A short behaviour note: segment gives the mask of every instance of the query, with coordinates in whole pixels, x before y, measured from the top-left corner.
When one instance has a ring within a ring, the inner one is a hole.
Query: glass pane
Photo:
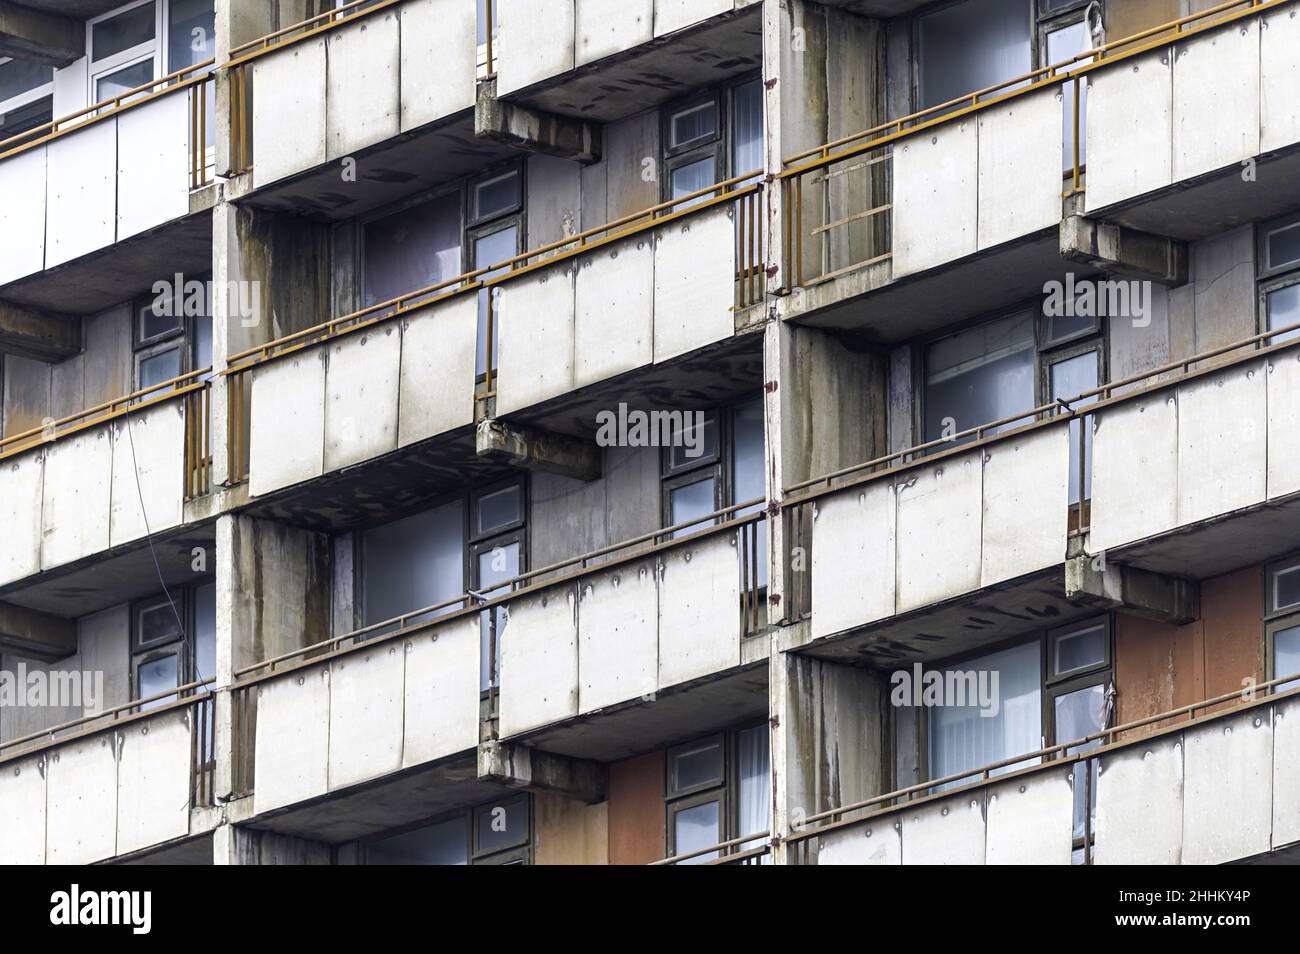
[[[520,497],[520,485],[513,485],[482,495],[478,500],[476,519],[476,529],[479,534],[487,534],[499,528],[515,525],[521,518]]]
[[[174,653],[141,665],[137,669],[138,692],[137,699],[148,699],[177,687],[177,658]],[[160,706],[172,700],[168,696],[145,704],[140,708],[147,710]]]
[[[518,235],[516,226],[512,225],[474,240],[473,251],[473,268],[483,268],[503,262],[515,256],[518,251]],[[478,296],[478,328],[476,362],[476,375],[486,374],[486,353],[488,302],[489,289],[481,289]],[[493,364],[495,368],[499,335],[494,322],[493,332]],[[479,280],[485,280],[504,273],[509,269],[504,267],[482,275]]]
[[[1294,284],[1269,292],[1266,297],[1266,306],[1269,331],[1300,324],[1300,284]],[[1300,328],[1270,338],[1268,344],[1274,344],[1294,339],[1300,334]]]
[[[167,72],[174,72],[213,58],[215,50],[214,34],[215,30],[214,0],[169,0],[168,57]]]
[[[499,584],[517,577],[521,570],[520,559],[521,551],[518,542],[511,542],[479,553],[477,561],[478,584],[477,592],[486,597],[497,595],[504,590]],[[481,690],[497,684],[499,676],[501,653],[508,616],[506,607],[498,606],[480,613],[480,672]],[[492,651],[491,626],[494,620],[496,625],[496,652],[489,676],[489,657]]]
[[[169,291],[156,296],[152,295],[137,300],[137,343],[143,343],[173,333],[179,333],[183,328],[183,301],[179,304]]]
[[[717,132],[717,104],[711,100],[708,102],[689,107],[672,114],[669,125],[670,147],[675,148],[714,137]]]
[[[716,416],[699,412],[686,412],[685,417],[672,419],[669,457],[670,467],[674,469],[712,457],[717,453],[718,434]]]
[[[1050,386],[1052,398],[1071,399],[1082,393],[1098,386],[1098,353],[1091,351],[1050,365]],[[1069,424],[1070,457],[1069,474],[1069,504],[1079,503],[1080,453],[1080,439],[1082,434],[1085,440],[1089,460],[1091,456],[1093,433],[1091,425],[1085,429],[1083,420],[1073,419]],[[1084,498],[1090,498],[1091,486],[1091,468],[1087,468],[1084,474]],[[1071,405],[1077,407],[1095,402],[1096,395]]]
[[[137,645],[143,647],[158,645],[178,638],[181,634],[181,628],[177,618],[177,611],[169,601],[139,608],[137,618]]]
[[[527,801],[522,798],[498,805],[484,806],[476,809],[478,841],[476,857],[522,844],[528,840]]]
[[[720,802],[712,801],[679,811],[673,816],[674,834],[674,854],[679,855],[718,844],[722,841],[720,826]],[[682,862],[682,864],[701,864],[718,856],[716,850]]]
[[[213,362],[212,343],[212,318],[208,316],[200,316],[195,318],[193,323],[194,339],[193,343],[194,359],[194,368],[199,369],[211,367]]]
[[[670,512],[670,527],[685,523],[696,517],[702,517],[716,511],[714,478],[710,477],[672,489],[669,494]],[[672,538],[678,538],[712,525],[714,520],[701,520],[700,522],[685,526],[673,532]]]
[[[1041,669],[1038,640],[939,670],[944,674],[943,704],[930,708],[930,778],[937,778],[979,768],[993,762],[1041,748]],[[1033,762],[1027,761],[993,771],[996,775]],[[953,787],[971,779],[955,781],[939,788]]]
[[[481,220],[514,211],[519,206],[520,184],[518,171],[513,170],[478,183],[473,186],[474,204],[474,219]]]
[[[459,196],[450,194],[367,223],[364,228],[365,305],[369,307],[454,278],[461,273],[461,230]]]
[[[486,0],[477,0],[477,42],[480,46],[486,43]],[[494,42],[499,29],[501,3],[498,1],[493,8],[493,30]]]
[[[462,815],[449,820],[370,843],[366,850],[367,863],[373,865],[466,865],[468,861],[468,815]]]
[[[1300,262],[1300,221],[1268,232],[1266,240],[1266,268],[1271,270]]]
[[[131,90],[150,82],[154,79],[154,62],[151,58],[123,68],[100,78],[97,83],[96,98],[98,102],[111,100]],[[132,98],[127,98],[123,102],[130,102]],[[136,95],[145,95],[145,91]]]
[[[1033,317],[1027,314],[984,324],[936,342],[928,348],[926,357],[925,424],[925,441],[935,440],[1033,407],[1035,403],[1035,363]],[[997,430],[1009,429],[1025,421],[1010,422]]]
[[[675,198],[697,192],[714,184],[717,180],[715,169],[715,161],[712,155],[673,169],[671,173],[671,197]],[[682,202],[674,206],[674,210],[682,210],[707,200],[711,197],[708,193]]]
[[[140,360],[138,388],[143,390],[176,378],[181,374],[181,357],[179,345]]]
[[[738,837],[768,831],[770,827],[771,783],[769,748],[770,732],[767,723],[740,731],[736,734],[738,781]],[[757,847],[763,843],[761,839],[743,844],[739,850]]]
[[[362,538],[362,595],[364,624],[369,626],[415,610],[451,599],[464,593],[464,516],[462,502],[453,501],[438,507],[364,532]],[[455,605],[439,612],[450,612]]]
[[[1278,570],[1274,576],[1274,580],[1271,609],[1276,611],[1300,604],[1300,565]]]
[[[1300,673],[1300,626],[1295,626],[1277,632],[1274,637],[1274,679]],[[1277,686],[1277,691],[1282,691],[1300,686],[1300,678]]]
[[[53,119],[52,105],[53,101],[52,96],[47,96],[32,102],[0,114],[0,139],[16,136],[49,122]]]
[[[723,777],[723,747],[719,740],[714,739],[704,742],[687,745],[673,751],[670,757],[670,788],[673,793],[679,793],[698,786],[719,783]]]
[[[34,90],[53,81],[53,67],[22,60],[13,59],[0,64],[0,102]]]
[[[761,171],[764,167],[763,140],[763,88],[761,80],[756,80],[737,86],[734,92],[733,103],[733,130],[732,167],[730,172],[732,176]]]
[[[766,498],[764,453],[763,404],[761,398],[735,409],[733,419],[734,446],[732,459],[734,503]],[[766,586],[767,581],[767,525],[765,520],[757,525],[758,563],[758,587]],[[742,517],[765,509],[761,503],[737,512]]]
[[[1047,65],[1053,65],[1066,61],[1091,48],[1091,36],[1084,19],[1047,34]],[[1074,161],[1073,146],[1075,124],[1074,113],[1074,94],[1075,80],[1069,80],[1062,84],[1063,101],[1063,124],[1062,137],[1064,170],[1072,170]],[[1078,128],[1080,136],[1079,151],[1079,162],[1081,166],[1086,163],[1086,120],[1087,84],[1083,83],[1079,88],[1079,105]]]
[[[146,3],[93,25],[91,34],[92,61],[97,61],[155,39],[155,8],[153,3]]]
[[[922,108],[937,105],[1027,73],[1032,69],[1030,36],[1031,12],[1024,0],[969,0],[922,17],[919,22],[920,96]]]
[[[1055,675],[1062,675],[1103,664],[1106,658],[1105,629],[1104,625],[1100,623],[1085,629],[1057,636],[1054,641],[1054,655],[1053,666]]]
[[[195,616],[195,629],[194,636],[196,680],[213,679],[216,674],[216,626],[215,583],[209,583],[196,588],[194,592]]]
[[[1105,729],[1105,689],[1101,684],[1056,697],[1054,705],[1057,744],[1083,738]],[[1074,781],[1073,837],[1079,838],[1085,837],[1085,800],[1087,790],[1077,766]],[[1095,794],[1098,775],[1096,762],[1088,762],[1089,770],[1092,774],[1093,810],[1095,819]],[[1094,740],[1084,745],[1071,747],[1068,751],[1072,754],[1096,748],[1102,744],[1101,740]]]

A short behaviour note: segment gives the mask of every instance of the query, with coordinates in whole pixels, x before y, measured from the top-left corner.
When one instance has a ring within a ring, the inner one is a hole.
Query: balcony
[[[199,810],[213,803],[213,696],[199,683],[181,687],[183,698],[156,697],[133,702],[0,745],[0,864],[86,864],[128,855],[197,835],[210,828]]]
[[[210,192],[199,192],[213,181],[211,108],[213,88],[209,61],[164,77],[0,143],[0,298],[43,311],[84,315],[120,301],[122,287],[148,287],[156,278],[156,262],[167,261],[174,271],[207,272],[211,264]],[[131,255],[102,255],[117,243],[130,243]]]
[[[12,435],[0,442],[0,537],[7,542],[0,559],[0,587],[108,550],[127,547],[149,535],[166,534],[186,523],[186,503],[209,493],[211,480],[210,389],[204,369],[84,410],[78,414]]]
[[[495,400],[495,415],[524,419],[553,418],[559,405],[565,433],[594,434],[594,409],[627,399],[627,375],[651,369],[671,383],[690,378],[688,363],[704,353],[712,369],[752,358],[736,337],[744,311],[761,300],[761,185],[734,178],[691,194],[684,200],[671,201],[393,300],[233,355],[228,372],[230,474],[248,478],[251,497],[266,496],[386,455],[409,456],[435,437],[447,451],[466,450],[478,400]],[[617,309],[619,330],[611,334],[608,321]]]
[[[765,641],[747,639],[764,625],[759,587],[764,513],[739,514],[757,501],[716,514],[717,525],[674,539],[686,527],[671,527],[516,577],[485,598],[470,594],[241,669],[234,687],[234,792],[252,795],[248,819],[255,826],[342,841],[430,815],[430,805],[451,807],[498,795],[501,782],[480,776],[475,763],[480,742],[488,739],[588,761],[607,761],[766,712]],[[500,658],[498,679],[485,680],[486,659]]]
[[[1300,744],[1300,689],[1277,690],[1286,677],[1256,687],[1262,697],[1244,702],[1240,691],[1105,730],[1088,738],[992,763],[962,776],[945,777],[808,817],[800,830],[785,840],[802,861],[820,864],[1070,864],[1073,860],[1094,864],[1219,864],[1262,856],[1300,842],[1300,793],[1295,786]],[[958,788],[931,792],[940,783]]]
[[[1067,600],[1062,575],[1066,558],[1084,554],[1180,578],[1204,579],[1287,553],[1300,529],[1300,456],[1294,436],[1297,343],[1286,339],[1294,325],[1247,339],[1042,407],[786,489],[783,505],[794,538],[809,546],[811,575],[792,574],[792,618],[811,617],[804,645],[834,655],[881,652],[886,658],[931,651],[939,638],[955,653],[995,617],[1006,625],[1039,625],[1046,616],[1062,622],[1085,611]]]
[[[1295,86],[1293,51],[1300,36],[1294,1],[1244,2],[1214,7],[953,100],[787,158],[781,178],[785,220],[782,225],[783,315],[820,327],[856,330],[879,342],[898,342],[1034,296],[1061,275],[1061,218],[1074,210],[1146,233],[1188,242],[1287,211],[1300,202],[1300,120],[1286,92]]]

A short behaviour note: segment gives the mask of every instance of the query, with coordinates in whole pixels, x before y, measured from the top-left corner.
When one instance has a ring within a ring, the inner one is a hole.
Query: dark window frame
[[[375,843],[434,826],[459,818],[465,821],[465,865],[531,864],[536,827],[535,806],[531,793],[524,792],[449,812],[445,812],[364,837],[357,842],[359,862],[363,865],[372,863],[369,858],[370,847]],[[526,804],[527,831],[523,842],[519,845],[501,849],[495,852],[477,853],[477,821],[480,812],[518,800],[524,800]]]
[[[722,842],[756,833],[739,831],[739,748],[737,740],[740,733],[769,725],[767,720],[745,720],[722,729],[677,743],[665,749],[663,784],[665,812],[665,857],[673,857],[678,853],[676,844],[675,817],[681,811],[714,801],[719,801],[719,824]],[[705,743],[715,738],[721,741],[720,764],[723,777],[717,781],[699,784],[678,790],[672,788],[672,758],[675,751]],[[769,747],[769,774],[771,771],[771,752]]]

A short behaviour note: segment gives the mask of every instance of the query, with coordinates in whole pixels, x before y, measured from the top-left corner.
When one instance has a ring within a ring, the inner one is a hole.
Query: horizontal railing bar
[[[83,410],[47,425],[38,426],[0,440],[0,456],[4,456],[3,449],[7,446],[41,434],[51,428],[56,429],[65,425],[81,421],[91,415],[121,407],[118,413],[110,413],[87,423],[100,423],[122,414],[151,406],[160,402],[136,403],[140,398],[150,395],[167,400],[190,393],[202,382],[195,380],[211,373],[211,367],[185,374]],[[174,389],[164,394],[158,394],[168,388]],[[54,440],[63,435],[56,434],[49,440]],[[183,383],[193,386],[183,388],[179,386]],[[23,449],[36,445],[25,445]]]
[[[199,694],[182,698],[179,697],[215,682],[215,677],[204,680],[195,681],[145,698],[134,700],[17,738],[0,743],[0,751],[29,742],[45,738],[57,733],[98,721],[173,696],[178,696],[175,706],[138,713],[142,716],[152,716],[171,708],[194,704],[211,697],[211,693]],[[68,740],[50,738],[51,744],[59,744]],[[124,720],[114,719],[113,725],[127,724]],[[32,749],[23,753],[30,756]],[[108,728],[112,726],[102,726],[95,729]]]
[[[892,202],[853,214],[810,230],[811,235],[821,234],[863,219],[869,218],[893,209]]]
[[[417,629],[442,625],[469,611],[479,612],[512,600],[524,593],[549,587],[563,585],[590,573],[605,572],[623,563],[641,559],[716,534],[738,529],[767,518],[765,510],[727,520],[741,510],[765,504],[761,497],[604,547],[515,576],[492,586],[497,595],[483,600],[468,592],[443,601],[237,669],[233,674],[237,678],[259,670],[271,669],[263,678],[269,678],[277,664],[312,653],[335,650],[340,644],[377,634],[383,639],[412,635],[405,627],[408,621],[461,605],[461,611],[419,622]],[[721,521],[686,536],[657,543],[649,549],[628,553],[624,559],[587,567],[587,562],[711,520]],[[577,566],[577,573],[543,580],[536,577]],[[304,662],[317,663],[318,658]],[[383,632],[395,625],[397,629]]]
[[[720,851],[758,839],[770,837],[770,830],[726,840],[711,846],[672,856],[652,862],[650,866],[658,866],[674,864],[684,860],[700,857],[715,851]],[[726,860],[728,856],[723,856],[718,860]],[[742,857],[742,853],[731,857]],[[754,853],[762,853],[757,848]]]
[[[689,194],[616,219],[580,233],[529,250],[509,258],[299,331],[231,355],[223,375],[235,374],[276,355],[289,353],[285,346],[300,343],[307,345],[320,343],[345,324],[347,331],[357,330],[362,318],[373,317],[375,323],[390,319],[412,306],[424,307],[476,288],[497,286],[537,268],[549,266],[673,221],[743,197],[761,189],[761,183],[754,183],[664,216],[655,217],[655,213],[728,188],[760,173],[751,173],[728,179]],[[523,268],[514,268],[516,264],[562,248],[566,254],[552,256]],[[630,223],[640,224],[605,235],[600,243],[590,243],[585,240]],[[489,280],[477,281],[483,276],[496,272],[502,272]],[[236,363],[255,356],[258,360],[241,364]],[[442,295],[435,298],[428,297],[441,291]]]
[[[1300,321],[1225,345],[1087,390],[1076,396],[1045,404],[958,432],[946,438],[939,438],[794,484],[784,489],[787,496],[820,484],[828,485],[817,493],[800,495],[782,502],[783,507],[794,506],[845,488],[829,486],[831,481],[917,455],[940,446],[951,446],[953,450],[968,451],[972,445],[957,445],[962,438],[974,436],[978,440],[986,432],[1020,421],[1029,421],[1052,411],[1049,420],[1070,419],[1095,413],[1113,401],[1177,385],[1190,374],[1214,371],[1263,356],[1300,346],[1300,339],[1290,342],[1282,342],[1241,355],[1238,359],[1191,372],[1190,366],[1299,330]],[[1183,371],[1182,375],[1157,381],[1151,388],[1116,397],[1111,392],[1177,370]],[[1011,437],[1015,432],[995,435],[1000,438]],[[927,461],[912,461],[919,467]],[[1069,409],[1061,410],[1063,403]]]
[[[783,164],[802,163],[781,173],[782,179],[843,160],[921,131],[1051,84],[1066,82],[1094,70],[1131,57],[1166,44],[1185,40],[1202,32],[1220,27],[1294,0],[1231,0],[1217,6],[1146,31],[1142,34],[1118,39],[1101,47],[1081,52],[1070,58],[927,108],[793,155],[783,160]],[[1245,9],[1201,25],[1192,30],[1181,31],[1182,24],[1228,10],[1244,3],[1251,4]],[[1107,57],[1109,50],[1130,45],[1140,39],[1172,30],[1178,29],[1177,36],[1162,37],[1154,42]],[[877,138],[838,152],[831,151],[873,136]],[[1003,89],[1003,95],[984,101],[979,98]],[[964,109],[945,112],[968,102]],[[1065,72],[1059,70],[1081,63]]]
[[[208,80],[207,70],[216,63],[210,59],[202,63],[187,67],[109,98],[0,141],[0,160],[86,126],[94,122],[150,101],[158,95],[178,91]],[[63,124],[88,116],[87,120],[65,129],[60,128]],[[122,102],[147,91],[155,91],[150,95],[127,102]]]
[[[1120,749],[1149,742],[1154,738],[1185,731],[1200,722],[1189,721],[1170,726],[1160,732],[1118,742],[1114,740],[1117,735],[1183,715],[1194,714],[1196,710],[1243,698],[1243,689],[1233,691],[1112,727],[1074,740],[998,760],[965,772],[916,783],[884,794],[806,816],[791,829],[803,828],[815,822],[904,798],[918,791],[924,791],[952,782],[979,777],[962,791],[1005,780],[1006,776],[992,777],[991,772],[1044,756],[1060,753],[1065,757],[1024,767],[1026,772],[1086,760]],[[1260,706],[1300,697],[1300,686],[1281,692],[1270,691],[1279,685],[1300,679],[1300,672],[1259,683],[1252,687],[1256,693],[1265,692],[1263,697],[1224,712],[1202,717],[1202,722],[1250,711]],[[887,805],[873,815],[851,820],[855,824],[870,817],[888,814],[905,806]],[[1070,753],[1066,751],[1098,741],[1104,742],[1102,746]],[[934,793],[939,797],[956,795],[956,791]],[[813,831],[799,836],[787,836],[787,841],[817,833]]]
[[[334,27],[351,23],[361,15],[377,12],[403,2],[403,0],[386,0],[360,10],[369,0],[353,0],[351,2],[295,23],[230,49],[230,59],[223,67],[238,65],[272,49],[279,49]],[[280,43],[271,42],[304,28],[304,32]],[[253,51],[253,55],[239,56],[246,51]]]

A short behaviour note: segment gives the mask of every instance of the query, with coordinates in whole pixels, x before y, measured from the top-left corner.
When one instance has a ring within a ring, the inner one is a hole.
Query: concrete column
[[[213,837],[214,865],[328,865],[333,863],[333,848],[328,844],[292,836],[223,824],[215,828]]]

